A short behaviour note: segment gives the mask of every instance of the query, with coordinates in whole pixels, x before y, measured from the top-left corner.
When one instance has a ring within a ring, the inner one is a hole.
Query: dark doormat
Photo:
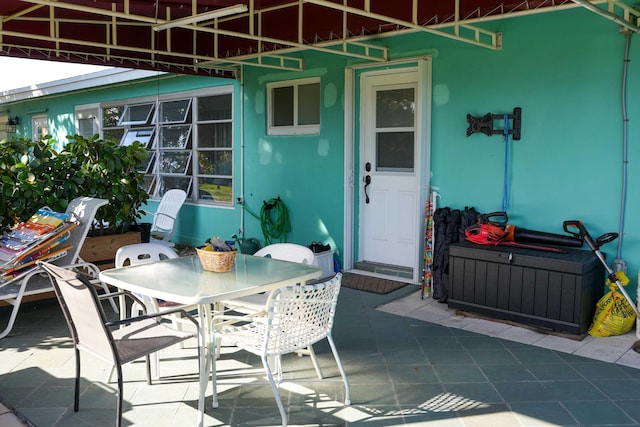
[[[342,286],[353,289],[380,294],[387,294],[408,285],[407,283],[381,278],[345,272],[342,279]]]

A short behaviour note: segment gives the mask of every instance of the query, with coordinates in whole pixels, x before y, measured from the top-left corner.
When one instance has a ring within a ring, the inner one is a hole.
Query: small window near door
[[[3,113],[5,114],[0,114],[0,140],[5,139],[11,139],[12,135],[7,133],[6,130],[6,126],[8,122],[9,118],[8,113]]]
[[[80,105],[75,107],[75,126],[76,134],[80,135],[87,139],[92,137],[94,134],[98,134],[100,129],[98,121],[99,111],[99,104],[88,104],[86,105]]]
[[[319,134],[320,129],[320,78],[311,78],[292,81],[267,84],[268,100],[268,135],[277,135]]]
[[[45,114],[36,115],[32,116],[31,120],[32,132],[32,140],[36,141],[49,134],[48,120],[48,116]]]

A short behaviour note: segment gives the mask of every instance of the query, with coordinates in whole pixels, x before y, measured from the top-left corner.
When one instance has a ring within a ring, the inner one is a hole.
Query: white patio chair
[[[149,315],[112,322],[107,321],[94,286],[78,273],[43,262],[38,262],[39,266],[48,273],[73,339],[75,355],[75,381],[74,412],[79,411],[80,380],[80,351],[86,352],[96,358],[115,367],[118,377],[116,426],[120,427],[122,423],[123,384],[122,365],[146,356],[147,370],[147,382],[151,385],[149,354],[196,336],[196,334],[172,330],[159,321],[161,314]],[[198,325],[194,318],[182,310],[175,310],[193,322],[196,329]]]
[[[121,247],[116,251],[114,267],[118,268],[130,265],[138,265],[151,263],[166,259],[171,259],[178,258],[178,254],[170,247],[161,243],[141,243],[128,245]],[[182,324],[184,320],[181,317],[181,312],[175,312],[175,309],[181,309],[187,311],[197,309],[197,306],[190,306],[177,304],[172,302],[162,301],[144,295],[134,294],[142,303],[135,301],[131,304],[130,317],[139,316],[145,314],[154,314],[158,313],[163,315],[167,312],[172,313],[167,315],[171,321],[174,329],[178,330],[182,330]],[[153,377],[159,377],[159,366],[157,354],[154,354],[151,360]],[[126,309],[122,303],[120,309],[121,313],[125,313]],[[107,375],[107,382],[110,382],[113,371]],[[181,342],[177,344],[181,349],[184,343]]]
[[[257,251],[253,256],[268,257],[280,260],[312,265],[317,265],[315,256],[311,249],[301,245],[290,243],[277,243],[266,246]],[[261,293],[231,300],[226,300],[223,302],[226,308],[245,314],[259,314],[265,312],[265,306],[269,295],[265,293]]]
[[[84,272],[92,284],[99,286],[108,294],[108,287],[98,280],[99,270],[94,264],[84,262],[79,255],[82,246],[98,209],[109,203],[107,200],[87,197],[81,197],[70,201],[65,213],[73,213],[79,225],[70,231],[70,237],[63,244],[73,246],[63,256],[50,262],[56,265]],[[9,334],[15,322],[23,297],[31,295],[41,294],[54,291],[50,281],[42,274],[43,270],[37,267],[22,274],[7,280],[0,279],[0,300],[7,302],[13,306],[11,314],[4,330],[0,335],[0,339]],[[115,312],[118,312],[118,307],[112,297],[110,302]]]
[[[317,265],[315,255],[312,250],[307,247],[301,245],[290,243],[277,243],[266,246],[257,251],[253,256],[268,257],[280,260],[312,265]],[[222,302],[225,312],[230,310],[234,312],[244,314],[250,316],[260,316],[266,314],[266,304],[269,297],[269,293],[259,293],[231,300],[226,300]],[[315,356],[314,349],[310,346],[309,348],[298,351],[299,356],[306,355],[310,356],[318,377],[322,378],[323,374]],[[216,344],[216,351],[219,352],[220,348],[219,341]],[[276,369],[278,369],[280,363],[278,358],[276,361]]]
[[[162,243],[141,243],[123,246],[117,250],[115,258],[115,267],[118,268],[130,265],[135,265],[146,264],[166,259],[178,258],[178,254],[173,249]],[[168,301],[159,300],[143,295],[136,295],[144,304],[143,308],[135,301],[131,308],[131,316],[138,315],[145,313],[160,313],[177,308],[185,310],[189,310],[197,309],[197,305],[191,306],[178,304]],[[171,317],[172,322],[175,328],[180,330],[182,322],[178,313]]]
[[[154,216],[150,232],[151,238],[151,242],[158,242],[167,244],[173,247],[173,243],[170,240],[175,232],[175,223],[179,212],[186,199],[187,195],[185,191],[180,189],[171,189],[164,194],[158,206],[157,211],[153,214]]]
[[[304,349],[325,338],[327,339],[340,373],[341,379],[325,379],[321,381],[342,381],[345,389],[345,405],[350,405],[350,390],[347,378],[332,337],[333,323],[342,276],[339,272],[335,277],[321,284],[287,286],[272,292],[268,299],[265,317],[252,317],[240,316],[240,320],[249,320],[244,324],[227,326],[216,332],[221,338],[246,351],[259,356],[273,391],[282,420],[282,427],[287,425],[287,416],[279,394],[278,385],[284,382],[319,381],[319,380],[286,380],[280,368],[275,379],[268,358],[275,358]],[[222,315],[214,317],[214,322],[231,320],[235,316]],[[213,387],[216,387],[216,372],[212,372]],[[244,384],[253,385],[258,383],[252,382]]]

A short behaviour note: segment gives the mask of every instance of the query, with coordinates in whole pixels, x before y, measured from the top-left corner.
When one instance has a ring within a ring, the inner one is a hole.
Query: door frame
[[[417,93],[422,99],[422,108],[418,116],[417,126],[421,143],[421,155],[417,165],[420,178],[420,193],[419,206],[425,206],[429,193],[431,171],[430,167],[431,147],[431,107],[432,97],[431,78],[432,60],[429,56],[388,62],[384,64],[354,66],[345,68],[344,151],[344,216],[343,269],[347,271],[353,269],[357,247],[356,243],[357,207],[355,202],[359,189],[358,165],[355,164],[356,156],[355,149],[360,145],[356,141],[356,135],[359,131],[361,109],[357,106],[360,80],[359,74],[369,73],[381,74],[392,73],[399,68],[416,68],[419,80]],[[419,283],[423,266],[424,239],[419,237],[414,264],[413,282]],[[420,236],[424,236],[424,215],[419,215],[420,220],[416,227],[419,231]]]

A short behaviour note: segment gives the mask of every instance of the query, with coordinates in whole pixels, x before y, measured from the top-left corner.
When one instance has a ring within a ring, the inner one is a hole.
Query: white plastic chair
[[[186,199],[187,195],[185,191],[180,189],[171,189],[164,194],[155,213],[150,232],[151,236],[151,242],[159,242],[172,245],[170,240],[175,232],[175,223],[179,212]]]
[[[135,265],[146,264],[166,259],[178,258],[178,254],[171,248],[164,244],[160,243],[141,243],[124,246],[118,249],[115,256],[115,267],[118,268],[130,265]],[[180,312],[175,312],[176,308],[189,311],[198,307],[185,305],[168,302],[163,302],[151,297],[135,294],[143,302],[145,307],[141,307],[136,301],[131,306],[130,316],[132,317],[141,315],[145,313],[150,314],[161,314],[165,311],[171,310],[173,314],[170,317],[174,329],[178,330],[182,330],[182,324],[183,320]],[[158,375],[158,359],[154,356],[152,363],[154,375]],[[182,348],[184,344],[181,342],[177,344]],[[124,307],[121,307],[121,313],[125,312]]]
[[[345,405],[350,405],[350,391],[347,378],[332,337],[332,328],[342,276],[339,272],[334,278],[319,284],[286,286],[271,293],[266,306],[266,317],[250,317],[248,323],[237,326],[224,327],[215,334],[238,347],[260,357],[269,382],[273,390],[282,421],[282,427],[287,425],[287,416],[279,394],[278,385],[283,382],[318,381],[301,379],[291,380],[284,379],[283,373],[279,366],[276,381],[269,363],[269,358],[275,358],[307,348],[325,338],[327,339],[340,373],[341,379],[324,379],[324,381],[342,381],[345,388]],[[222,315],[213,317],[226,322],[234,316]],[[217,374],[213,371],[212,380],[215,388]],[[252,386],[258,382],[244,383]],[[246,316],[241,316],[240,320],[247,320]]]
[[[311,265],[317,265],[316,259],[312,250],[304,246],[291,243],[277,243],[266,246],[257,251],[253,256],[268,257],[275,259]],[[269,295],[265,293],[248,296],[231,300],[227,300],[223,302],[225,307],[244,314],[257,314],[265,312],[265,306]]]
[[[179,256],[173,249],[162,243],[140,243],[138,244],[126,245],[117,250],[115,258],[115,267],[118,268],[130,265],[137,265],[146,264],[159,261],[165,259],[173,259]],[[131,316],[145,313],[160,313],[169,309],[180,308],[187,310],[196,309],[198,306],[191,306],[158,300],[144,295],[137,295],[144,303],[146,307],[140,307],[136,302],[131,308]],[[178,316],[171,319],[176,329],[180,329],[180,317]]]

